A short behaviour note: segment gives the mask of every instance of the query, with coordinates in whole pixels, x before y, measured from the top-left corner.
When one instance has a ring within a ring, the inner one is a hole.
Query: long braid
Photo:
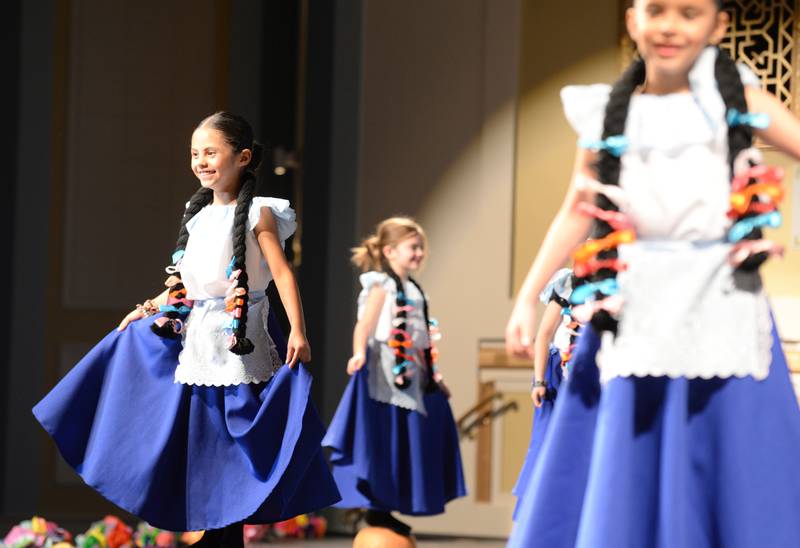
[[[739,73],[736,64],[725,51],[718,48],[718,52],[715,65],[715,76],[720,94],[725,104],[727,113],[733,109],[741,113],[746,113],[748,109],[744,87]],[[753,128],[746,124],[728,124],[728,144],[729,148],[728,161],[732,178],[734,175],[734,163],[739,154],[753,145]],[[769,255],[765,251],[750,256],[738,267],[741,271],[755,271],[766,261]],[[755,228],[742,239],[749,240],[758,240],[763,238],[763,231],[759,228]],[[755,212],[742,215],[737,219],[744,219],[756,216]],[[759,200],[756,196],[755,201]]]
[[[251,353],[255,347],[246,335],[249,295],[248,277],[246,269],[246,244],[247,228],[249,212],[255,192],[256,179],[252,171],[245,171],[244,180],[240,189],[234,214],[233,235],[233,257],[231,263],[231,267],[237,283],[237,287],[242,289],[236,297],[233,313],[232,326],[234,338],[229,349],[233,353],[241,355]]]
[[[411,386],[409,365],[413,363],[414,357],[406,352],[411,346],[411,337],[409,333],[407,323],[408,319],[407,308],[409,304],[401,279],[388,264],[384,266],[384,270],[394,282],[396,287],[395,308],[395,314],[390,345],[395,356],[395,365],[392,370],[395,377],[394,384],[401,389],[405,389]]]
[[[429,311],[429,305],[424,291],[419,283],[413,278],[409,277],[409,281],[414,285],[422,296],[423,308],[423,314],[429,342],[428,346],[424,350],[426,365],[427,378],[426,387],[426,392],[430,393],[439,389],[439,385],[437,381],[437,373],[435,363],[437,358],[434,356],[433,337],[431,332],[432,322]]]
[[[641,85],[645,79],[645,64],[643,60],[635,59],[611,89],[605,111],[602,140],[610,137],[624,135],[631,97],[637,86]],[[618,186],[621,167],[620,157],[604,149],[599,151],[595,167],[598,180],[604,184]],[[594,313],[591,322],[596,329],[616,332],[617,321],[608,311],[601,309]],[[616,277],[617,271],[611,268],[601,268],[592,274],[582,278],[578,286],[588,282],[598,282]],[[595,218],[591,238],[603,238],[615,231],[607,221]],[[602,194],[598,193],[595,199],[597,207],[605,211],[619,211],[618,206]],[[597,260],[612,260],[618,257],[618,250],[614,247],[597,253]]]
[[[205,188],[199,188],[191,197],[184,213],[179,230],[175,251],[172,256],[171,265],[166,269],[170,276],[167,280],[168,291],[167,304],[164,308],[164,315],[151,324],[151,329],[155,334],[167,338],[178,338],[183,330],[183,322],[192,306],[193,302],[187,299],[187,292],[180,275],[180,263],[189,238],[187,223],[201,210],[213,200],[213,190]]]

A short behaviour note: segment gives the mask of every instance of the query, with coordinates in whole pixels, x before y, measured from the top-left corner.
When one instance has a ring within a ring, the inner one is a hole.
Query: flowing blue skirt
[[[525,487],[529,482],[534,465],[544,440],[555,406],[555,396],[561,385],[563,377],[561,362],[561,354],[557,348],[551,346],[544,377],[548,385],[548,393],[553,395],[543,401],[542,406],[535,409],[529,446],[520,474],[512,492],[518,498],[515,508],[514,517],[515,521],[521,504]]]
[[[270,523],[331,505],[340,499],[320,446],[325,430],[309,397],[312,378],[302,366],[282,367],[268,383],[213,387],[178,384],[173,378],[181,346],[180,341],[161,338],[150,331],[154,317],[131,323],[123,332],[112,331],[79,362],[32,411],[54,440],[63,456],[85,482],[116,505],[160,528],[177,531],[220,528],[233,522]],[[282,356],[286,353],[279,327],[271,315],[269,328]]]
[[[772,364],[768,378],[759,382],[750,377],[707,380],[663,377],[615,378],[603,387],[602,398],[594,357],[600,342],[590,327],[581,333],[573,362],[575,367],[560,393],[551,426],[530,481],[525,490],[517,524],[508,545],[514,548],[531,546],[597,548],[643,547],[666,548],[751,548],[800,546],[800,476],[796,469],[800,458],[800,412],[777,335],[773,326]]]
[[[342,501],[335,506],[343,508],[367,508],[384,511],[397,511],[409,515],[433,515],[443,513],[445,504],[451,500],[466,494],[463,477],[458,435],[450,406],[444,393],[439,391],[424,395],[427,416],[370,398],[368,390],[368,369],[364,367],[351,377],[322,444],[332,449],[331,458],[333,474],[342,496]]]

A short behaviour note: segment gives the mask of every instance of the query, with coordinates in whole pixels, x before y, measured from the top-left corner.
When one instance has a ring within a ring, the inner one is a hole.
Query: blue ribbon
[[[752,128],[765,129],[770,126],[770,118],[768,114],[764,113],[758,113],[740,112],[736,109],[730,109],[727,114],[727,122],[729,126],[734,127],[742,125],[746,125],[752,127]]]
[[[160,312],[176,312],[180,314],[188,314],[192,309],[184,305],[179,306],[181,307],[176,307],[173,305],[161,305],[159,308]]]
[[[229,278],[232,274],[234,266],[235,260],[235,256],[233,256],[229,264],[226,269],[226,277]]]
[[[562,308],[560,313],[562,316],[566,316],[571,315],[572,311],[571,312],[571,308],[567,307],[566,308]]]
[[[172,255],[171,260],[172,258],[172,264],[174,265],[178,263],[180,259],[182,259],[185,253],[185,249],[180,249],[175,251]]]
[[[627,149],[629,144],[627,138],[623,135],[614,135],[602,140],[595,140],[583,138],[578,141],[579,147],[594,150],[605,150],[614,156],[619,158]]]
[[[412,365],[412,362],[406,360],[401,363],[394,366],[393,365],[392,371],[394,375],[399,375],[405,372],[409,365]]]
[[[744,238],[753,230],[758,227],[767,226],[774,228],[779,227],[782,223],[782,217],[779,211],[773,211],[753,217],[743,219],[734,224],[729,231],[728,236],[729,242],[736,243]]]
[[[582,304],[597,291],[607,296],[613,295],[618,292],[618,284],[616,278],[609,278],[602,281],[584,284],[574,289],[570,299],[573,304]]]

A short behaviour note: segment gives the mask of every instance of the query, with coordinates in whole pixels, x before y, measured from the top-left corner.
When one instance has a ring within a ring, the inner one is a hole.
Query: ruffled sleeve
[[[568,268],[562,268],[553,275],[546,287],[542,291],[539,296],[541,302],[546,305],[549,303],[554,293],[563,299],[569,300],[572,292],[572,282],[571,280],[572,270]]]
[[[386,273],[374,271],[370,271],[360,275],[359,280],[362,286],[362,291],[368,292],[372,287],[377,286],[383,287],[387,291],[394,288],[394,283]]]
[[[761,88],[761,82],[759,78],[748,66],[743,63],[737,63],[737,67],[741,81],[745,87],[752,87]]]
[[[386,273],[374,271],[370,271],[360,275],[359,280],[363,289],[359,292],[358,303],[357,316],[359,320],[363,315],[366,303],[370,290],[374,287],[381,287],[388,292],[397,291],[394,282]],[[386,331],[386,325],[379,325],[378,331]],[[379,319],[379,324],[383,323]],[[384,308],[387,306],[385,302]]]
[[[261,210],[264,206],[270,208],[277,225],[279,239],[282,243],[291,236],[295,231],[297,226],[295,211],[291,208],[289,200],[267,197],[254,197],[248,215],[248,230],[253,230],[257,224],[261,216]]]
[[[611,86],[604,83],[584,86],[567,86],[562,89],[560,94],[566,118],[581,139],[594,140],[599,140],[602,136],[603,123],[605,114],[605,108],[608,102]]]

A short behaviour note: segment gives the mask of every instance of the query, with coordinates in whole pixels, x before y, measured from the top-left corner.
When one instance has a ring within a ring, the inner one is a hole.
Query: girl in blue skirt
[[[436,338],[435,322],[429,317],[427,297],[411,275],[419,269],[426,253],[426,239],[422,228],[410,218],[396,217],[380,222],[376,232],[355,249],[352,260],[363,272],[359,278],[363,287],[358,300],[358,318],[353,337],[353,354],[347,365],[347,372],[352,376],[322,444],[332,449],[333,474],[343,498],[337,506],[344,508],[367,508],[366,520],[369,525],[387,527],[402,535],[410,535],[410,527],[392,516],[391,510],[410,515],[432,515],[442,513],[446,502],[465,495],[458,436],[449,403],[447,390],[434,366],[435,353],[431,340]]]
[[[535,409],[528,451],[517,482],[512,491],[518,499],[515,508],[515,517],[520,506],[525,486],[527,485],[550,423],[559,389],[563,380],[567,374],[568,366],[578,327],[577,323],[572,319],[569,300],[572,290],[572,271],[566,267],[556,273],[539,296],[541,302],[547,306],[539,325],[533,347],[534,373],[531,395]]]
[[[257,169],[263,152],[245,119],[222,111],[203,119],[191,137],[191,169],[202,185],[187,203],[164,293],[138,306],[73,368],[32,411],[54,440],[65,459],[87,483],[115,504],[158,527],[170,530],[206,530],[200,546],[242,546],[242,522],[270,523],[330,505],[340,499],[319,445],[325,431],[309,398],[311,378],[301,365],[311,359],[297,284],[283,252],[284,241],[295,231],[295,216],[287,201],[254,196]],[[292,328],[285,343],[270,311],[264,290],[274,278]]]
[[[588,547],[800,547],[800,478],[795,471],[800,455],[800,413],[758,270],[761,264],[781,247],[763,238],[762,228],[779,226],[780,171],[761,164],[761,153],[752,147],[753,136],[800,160],[800,122],[776,99],[760,89],[758,79],[716,46],[725,34],[728,17],[716,0],[636,0],[626,14],[627,27],[640,55],[613,86],[569,86],[561,92],[567,118],[580,137],[574,181],[519,294],[506,334],[508,351],[519,355],[529,353],[535,317],[532,302],[559,264],[591,233],[591,239],[573,252],[574,268],[584,271],[583,284],[572,292],[573,313],[590,316],[591,324],[579,338],[575,361],[582,371],[570,378],[557,403],[551,427],[571,426],[578,435],[568,442],[548,435],[526,489],[509,546]]]

